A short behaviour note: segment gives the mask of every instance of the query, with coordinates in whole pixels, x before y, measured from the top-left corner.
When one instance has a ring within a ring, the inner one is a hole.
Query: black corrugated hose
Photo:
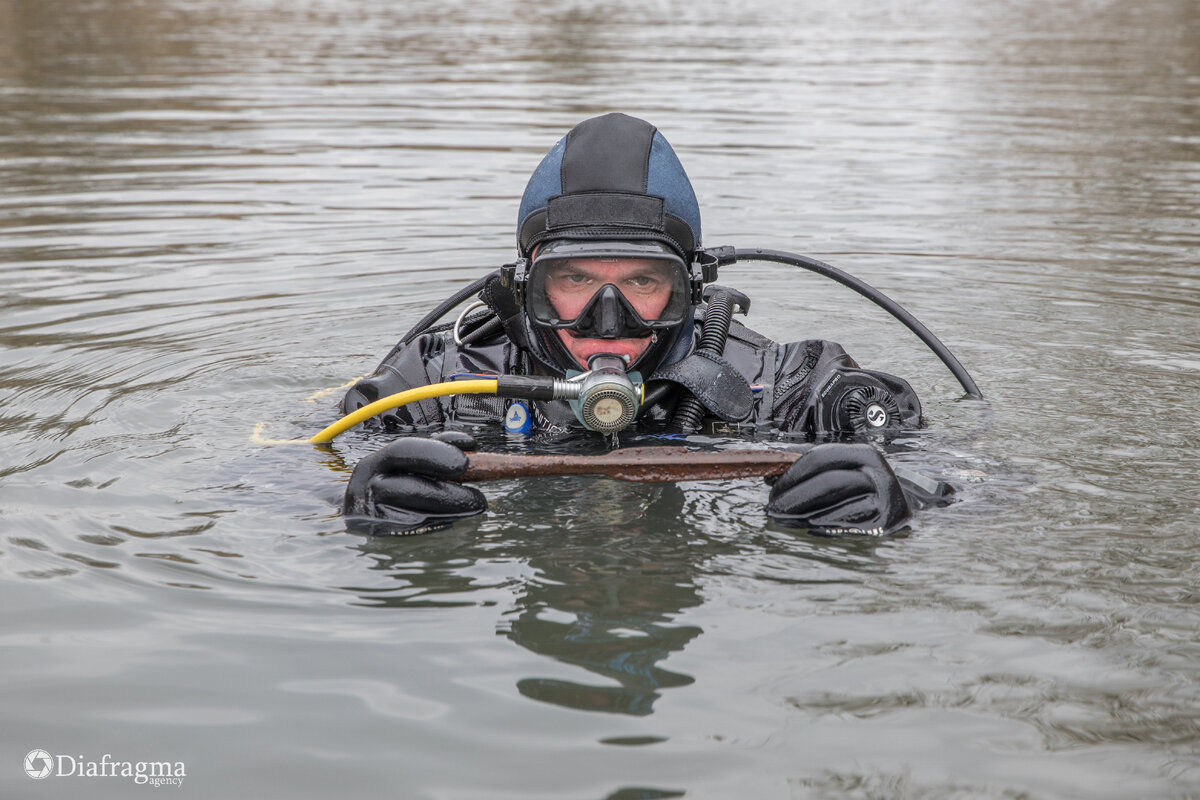
[[[701,337],[696,352],[705,352],[715,355],[722,355],[724,350],[735,305],[730,294],[719,288],[710,296],[704,317]],[[669,428],[674,433],[690,434],[699,430],[705,410],[703,405],[690,391],[684,390],[682,395],[676,406]]]

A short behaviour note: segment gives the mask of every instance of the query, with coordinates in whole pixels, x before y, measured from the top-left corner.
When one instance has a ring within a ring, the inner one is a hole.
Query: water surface
[[[124,797],[127,779],[26,778],[19,764],[31,748],[82,757],[186,762],[188,796],[377,794],[417,798],[1190,797],[1200,793],[1195,399],[1200,391],[1200,21],[1190,0],[896,4],[875,0],[837,11],[820,4],[582,4],[315,2],[0,2],[0,557],[3,795]],[[310,434],[334,419],[330,389],[369,371],[402,332],[438,299],[512,257],[519,192],[543,152],[578,120],[615,109],[650,118],[677,148],[701,197],[706,243],[795,250],[835,263],[891,294],[953,347],[989,397],[988,408],[962,400],[953,376],[902,327],[840,286],[772,264],[735,265],[721,279],[754,297],[749,324],[779,339],[838,339],[865,365],[907,376],[924,399],[929,427],[898,460],[987,473],[952,508],[918,514],[906,535],[883,540],[815,538],[767,524],[761,482],[640,486],[587,478],[492,485],[488,515],[433,536],[375,541],[346,532],[336,509],[349,468],[381,439],[355,431],[327,449],[252,444],[256,422],[280,439]]]

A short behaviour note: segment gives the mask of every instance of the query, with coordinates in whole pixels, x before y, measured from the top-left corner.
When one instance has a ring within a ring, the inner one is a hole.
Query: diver
[[[461,426],[503,426],[508,433],[554,437],[585,429],[607,433],[627,429],[646,435],[695,433],[775,435],[815,442],[770,488],[765,511],[777,523],[821,533],[890,533],[904,527],[912,511],[945,499],[950,487],[917,477],[898,478],[870,435],[919,427],[922,407],[911,386],[901,378],[860,367],[839,345],[822,339],[779,344],[730,319],[750,306],[745,295],[713,284],[718,268],[737,259],[732,248],[702,248],[699,205],[690,182],[672,147],[657,129],[643,120],[615,112],[583,121],[556,143],[533,172],[520,203],[517,228],[519,258],[457,294],[425,318],[394,347],[372,375],[357,382],[341,401],[347,415],[389,395],[466,376],[500,376],[520,387],[542,380],[577,391],[582,382],[598,380],[595,403],[532,391],[501,396],[458,394],[425,399],[380,413],[376,418],[385,431],[408,433],[359,461],[346,488],[343,511],[349,522],[369,522],[371,532],[424,533],[487,510],[487,499],[476,487],[452,481],[466,469],[473,438]],[[478,292],[479,301],[452,325],[432,326],[447,310]]]

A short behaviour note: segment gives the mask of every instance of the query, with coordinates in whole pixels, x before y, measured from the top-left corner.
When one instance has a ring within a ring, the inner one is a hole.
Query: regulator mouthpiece
[[[644,399],[644,388],[640,372],[625,372],[629,358],[610,354],[598,354],[590,358],[588,372],[568,370],[565,379],[534,376],[500,375],[497,380],[495,393],[499,396],[547,400],[566,400],[581,423],[589,430],[604,433],[614,433],[623,430],[633,422]]]
[[[586,429],[603,433],[616,433],[628,427],[635,419],[643,398],[644,389],[639,372],[626,373],[627,360],[620,356],[600,354],[589,359],[589,372],[573,375],[569,374],[566,383],[577,384],[579,388],[577,397],[569,400],[570,406]]]

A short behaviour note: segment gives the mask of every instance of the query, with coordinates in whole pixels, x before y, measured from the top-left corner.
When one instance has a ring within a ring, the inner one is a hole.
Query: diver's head
[[[524,294],[525,314],[546,357],[561,368],[585,368],[589,356],[604,352],[629,357],[630,367],[648,374],[662,362],[676,358],[675,347],[692,331],[692,309],[699,299],[700,279],[692,258],[700,243],[700,216],[695,194],[679,160],[663,136],[649,123],[621,114],[609,114],[581,122],[552,148],[532,175],[521,202],[517,234],[521,256],[529,260]]]

